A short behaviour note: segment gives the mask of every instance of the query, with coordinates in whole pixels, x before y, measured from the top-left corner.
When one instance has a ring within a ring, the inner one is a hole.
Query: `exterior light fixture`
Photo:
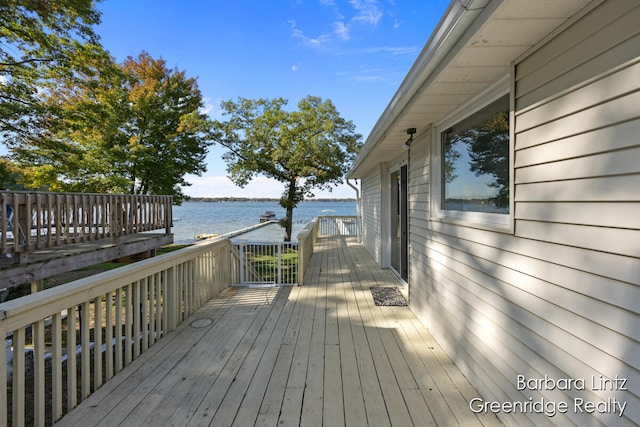
[[[415,128],[408,128],[406,131],[407,134],[411,136],[409,138],[405,143],[406,147],[408,148],[411,144],[413,140],[413,136],[417,131],[417,129]]]

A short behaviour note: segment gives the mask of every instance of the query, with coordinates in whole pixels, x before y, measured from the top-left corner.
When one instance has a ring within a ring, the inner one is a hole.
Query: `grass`
[[[277,282],[278,266],[278,255],[273,251],[270,253],[262,253],[258,255],[253,255],[250,252],[246,254],[252,269],[257,275],[262,282]],[[297,278],[298,260],[298,251],[294,249],[287,249],[281,253],[281,283],[295,283]]]

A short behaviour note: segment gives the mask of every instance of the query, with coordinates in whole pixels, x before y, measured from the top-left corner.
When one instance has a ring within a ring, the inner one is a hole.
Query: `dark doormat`
[[[370,287],[371,292],[376,306],[407,306],[407,303],[403,295],[397,287]]]

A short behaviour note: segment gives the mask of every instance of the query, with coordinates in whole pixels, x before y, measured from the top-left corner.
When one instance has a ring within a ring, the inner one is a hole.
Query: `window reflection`
[[[442,133],[444,198],[443,204],[445,210],[471,211],[509,214],[509,97],[506,95]]]

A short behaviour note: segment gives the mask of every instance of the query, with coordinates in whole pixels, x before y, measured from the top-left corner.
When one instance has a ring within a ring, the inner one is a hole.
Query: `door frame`
[[[389,249],[389,265],[394,272],[403,280],[408,283],[409,261],[409,228],[408,221],[409,217],[408,212],[409,208],[408,197],[408,163],[404,161],[388,169],[389,188],[389,202],[387,205],[389,221],[388,245]]]

